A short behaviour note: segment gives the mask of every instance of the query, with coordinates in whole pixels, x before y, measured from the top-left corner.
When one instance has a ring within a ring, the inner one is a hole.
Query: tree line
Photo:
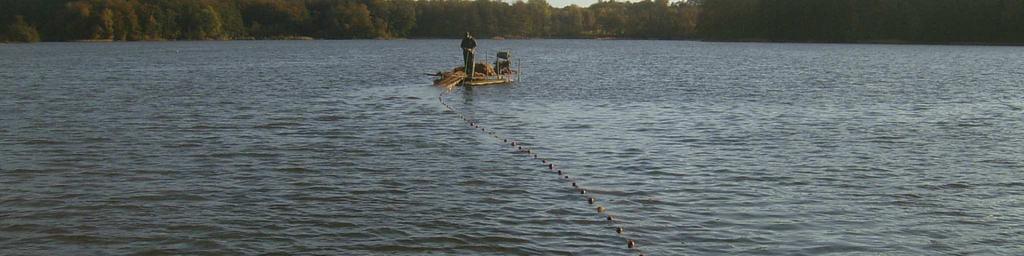
[[[697,25],[702,37],[713,40],[792,41],[803,42],[913,42],[936,43],[986,43],[1017,44],[1024,43],[1024,0],[702,0],[702,13]]]
[[[131,41],[142,40],[201,40],[268,39],[305,37],[327,39],[376,38],[457,38],[467,31],[484,38],[495,37],[564,37],[568,38],[603,37],[682,38],[692,35],[695,25],[695,7],[684,2],[670,4],[667,0],[644,1],[635,3],[610,1],[598,3],[585,8],[576,5],[556,9],[543,0],[518,1],[514,3],[484,0],[184,0],[0,0],[0,24],[8,24],[0,29],[0,41],[63,41],[96,40]]]
[[[481,38],[632,38],[825,42],[921,42],[1024,43],[1024,0],[694,0],[600,1],[587,7],[573,5],[560,8],[552,7],[544,0],[506,2],[491,0],[0,0],[0,41],[63,41],[96,40],[130,41],[143,40],[213,40],[311,38],[332,39],[375,38],[455,38],[467,31]]]

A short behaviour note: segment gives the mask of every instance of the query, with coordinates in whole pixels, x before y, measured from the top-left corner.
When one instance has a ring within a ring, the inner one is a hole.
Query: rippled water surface
[[[482,56],[507,47],[523,60],[522,81],[515,85],[456,90],[444,99],[460,112],[446,111],[426,75],[461,63],[457,40],[402,40],[394,41],[282,41],[0,45],[0,254],[246,254],[279,253],[360,255],[427,254],[492,255],[631,255],[624,239],[634,239],[648,255],[819,255],[829,253],[867,255],[1024,254],[1024,68],[1024,51],[1018,47],[716,43],[670,41],[480,40]],[[502,136],[520,140],[571,175],[617,217],[626,232],[622,237],[574,189],[540,163],[462,122],[459,112]]]

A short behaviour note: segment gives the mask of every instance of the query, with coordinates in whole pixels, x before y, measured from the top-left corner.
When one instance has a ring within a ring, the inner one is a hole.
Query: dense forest
[[[646,1],[634,3],[618,2],[602,2],[586,8],[575,6],[553,8],[543,0],[509,3],[485,0],[468,1],[458,0],[168,0],[0,0],[0,19],[2,40],[13,41],[139,40],[199,40],[291,38],[306,37],[322,39],[460,37],[466,30],[481,38],[500,37],[558,37],[581,38],[604,37],[681,38],[692,35],[696,16],[694,7],[685,3],[670,4],[667,0]]]
[[[700,6],[702,10],[697,28],[704,38],[715,40],[795,41],[804,42],[913,42],[936,43],[986,43],[1017,44],[1024,43],[1024,0],[704,0]]]
[[[124,41],[147,40],[209,40],[309,38],[332,39],[373,38],[456,38],[468,31],[481,38],[631,38],[766,41],[835,42],[1024,43],[1024,0],[688,0],[673,2],[666,0],[646,0],[633,2],[603,1],[584,7],[573,5],[556,9],[543,0],[507,2],[487,0],[108,0],[0,0],[0,42],[104,40]]]

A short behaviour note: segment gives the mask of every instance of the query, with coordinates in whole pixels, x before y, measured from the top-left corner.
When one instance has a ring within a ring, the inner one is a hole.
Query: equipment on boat
[[[468,76],[465,71],[465,67],[458,67],[446,72],[439,72],[432,76],[439,76],[434,82],[435,86],[450,88],[460,85],[465,86],[479,86],[505,84],[513,83],[519,79],[519,67],[514,65],[519,65],[518,61],[514,61],[510,50],[506,49],[497,52],[493,64],[480,62],[475,63],[473,68],[474,72],[472,76]]]

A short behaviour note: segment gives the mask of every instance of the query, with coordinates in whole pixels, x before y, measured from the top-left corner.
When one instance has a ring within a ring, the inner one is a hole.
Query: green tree
[[[219,13],[210,6],[206,6],[199,14],[197,18],[197,24],[198,38],[203,39],[223,39],[223,25]]]
[[[37,29],[25,22],[23,16],[18,15],[14,17],[14,22],[7,26],[6,27],[4,32],[0,34],[0,42],[36,42],[41,41]]]

